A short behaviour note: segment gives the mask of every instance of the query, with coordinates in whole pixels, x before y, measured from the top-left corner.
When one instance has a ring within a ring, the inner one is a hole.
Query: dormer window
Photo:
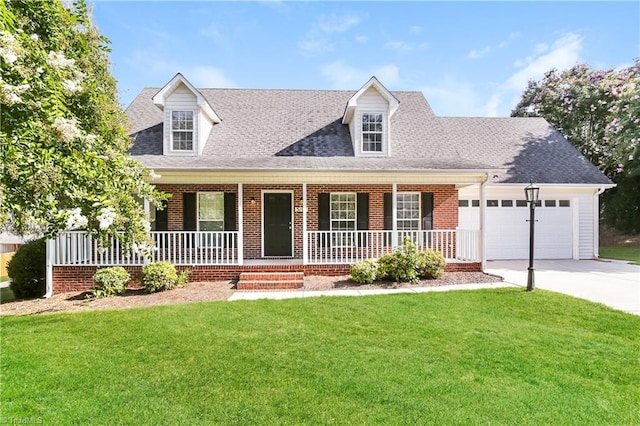
[[[382,152],[383,128],[383,115],[379,113],[362,113],[362,152]]]
[[[194,129],[194,115],[193,111],[172,111],[171,116],[171,136],[172,140],[171,142],[172,150],[177,151],[193,151]]]

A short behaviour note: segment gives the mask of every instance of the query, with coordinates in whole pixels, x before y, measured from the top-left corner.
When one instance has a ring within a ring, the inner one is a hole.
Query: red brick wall
[[[251,265],[249,266],[213,266],[177,267],[179,271],[190,269],[189,282],[203,281],[237,280],[241,272],[302,272],[306,275],[337,276],[349,275],[350,265]],[[77,291],[89,291],[93,286],[92,277],[98,268],[89,266],[54,266],[53,271],[53,285],[54,293]],[[481,263],[448,263],[445,269],[448,272],[481,272]],[[141,266],[124,267],[131,274],[133,287],[139,286]]]
[[[262,191],[272,191],[293,192],[293,203],[295,207],[302,207],[302,185],[244,184],[243,188],[244,242],[244,259],[258,259],[262,257]],[[384,230],[384,210],[383,205],[384,193],[392,193],[392,184],[382,185],[311,185],[307,185],[308,230],[313,231],[318,229],[317,216],[318,193],[345,192],[369,192],[369,229],[374,230]],[[432,192],[434,196],[434,229],[455,229],[458,225],[458,200],[455,185],[398,185],[398,192]],[[182,193],[187,192],[228,192],[237,193],[237,184],[182,184],[178,185],[158,185],[158,190],[174,194],[168,201],[168,214],[169,230],[182,231],[183,217],[183,206]],[[302,212],[294,212],[293,230],[294,234],[294,257],[299,259],[303,258]]]

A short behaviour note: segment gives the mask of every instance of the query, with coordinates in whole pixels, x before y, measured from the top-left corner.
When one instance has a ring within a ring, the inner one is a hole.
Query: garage
[[[486,260],[515,259],[527,259],[529,255],[529,209],[525,200],[515,199],[487,199],[486,218]],[[568,259],[573,258],[573,215],[571,199],[545,199],[539,201],[536,208],[535,247],[535,259]],[[479,199],[459,199],[459,225],[461,229],[479,229]]]

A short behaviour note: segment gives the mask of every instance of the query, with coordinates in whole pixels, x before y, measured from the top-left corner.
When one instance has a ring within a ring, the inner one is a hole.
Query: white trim
[[[243,236],[244,230],[243,197],[243,184],[238,182],[237,187],[237,194],[238,216],[238,234],[237,241],[238,245],[237,247],[238,265],[243,265],[244,261],[244,255],[243,251],[244,247],[244,240]]]
[[[367,91],[370,87],[374,87],[385,99],[388,103],[389,107],[389,117],[393,115],[399,106],[399,100],[374,76],[372,76],[348,101],[343,115],[342,124],[348,124],[353,118],[357,103],[359,97]]]
[[[387,144],[387,138],[385,137],[385,133],[389,133],[387,125],[387,114],[383,111],[362,111],[359,115],[359,151],[362,156],[387,156],[386,150]],[[382,130],[380,132],[374,131],[369,131],[365,132],[363,129],[364,124],[363,115],[373,116],[371,115],[379,115],[381,119]],[[380,134],[381,138],[380,143],[380,151],[372,150],[364,150],[364,133],[371,134]]]
[[[294,229],[295,225],[294,204],[294,190],[266,190],[262,189],[261,192],[261,258],[295,258],[295,236]],[[265,240],[264,242],[265,228],[264,207],[265,203],[264,201],[266,193],[287,193],[291,194],[291,240],[291,256],[266,256],[265,253]]]
[[[571,197],[570,200],[572,212],[572,235],[573,239],[572,244],[572,255],[573,259],[580,259],[580,218],[579,197]]]
[[[169,119],[168,124],[169,129],[168,133],[168,155],[190,155],[197,154],[199,142],[198,141],[198,114],[196,109],[172,109],[167,111]],[[192,112],[192,150],[180,150],[174,149],[173,138],[173,112]]]
[[[486,185],[489,179],[489,175],[487,173],[485,181],[481,183],[479,190],[479,203],[480,225],[480,244],[479,251],[480,249],[481,268],[482,272],[486,270],[486,204]],[[471,204],[472,207],[472,201]]]
[[[164,109],[166,99],[175,89],[180,83],[184,84],[196,97],[198,107],[210,118],[213,123],[220,123],[221,119],[215,112],[211,106],[202,94],[202,93],[195,88],[181,73],[177,73],[152,99],[153,103],[161,109]]]
[[[303,238],[303,265],[308,264],[308,258],[309,254],[308,245],[307,222],[307,184],[303,182],[302,187],[302,191],[303,205],[302,216]]]
[[[599,197],[607,188],[606,186],[602,186],[594,193],[593,206],[593,258],[599,258],[599,207],[600,209]]]
[[[393,230],[392,237],[392,248],[395,250],[398,246],[397,218],[397,183],[393,183],[392,186],[392,232]]]
[[[53,265],[55,261],[55,240],[51,239],[47,239],[45,243],[46,253],[45,287],[46,291],[43,298],[50,298],[53,294]]]

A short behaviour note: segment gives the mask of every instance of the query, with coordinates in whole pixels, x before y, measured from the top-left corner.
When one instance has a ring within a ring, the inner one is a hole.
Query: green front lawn
[[[324,298],[207,303],[127,310],[1,318],[2,419],[36,418],[47,424],[535,424],[640,424],[640,358],[640,318],[568,296],[537,290],[530,294],[518,289],[489,290],[344,298]]]
[[[605,258],[622,260],[626,260],[636,265],[640,265],[640,247],[624,246],[602,246],[599,248],[600,256],[601,258]]]

